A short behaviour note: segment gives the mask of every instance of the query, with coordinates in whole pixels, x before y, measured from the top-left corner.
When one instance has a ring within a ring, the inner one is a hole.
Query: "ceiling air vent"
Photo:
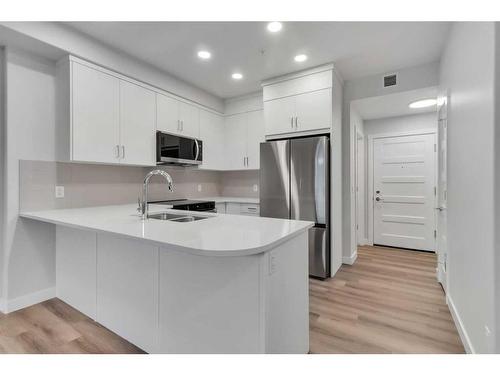
[[[392,74],[384,77],[384,87],[386,87],[395,86],[397,83],[397,76],[396,74]]]

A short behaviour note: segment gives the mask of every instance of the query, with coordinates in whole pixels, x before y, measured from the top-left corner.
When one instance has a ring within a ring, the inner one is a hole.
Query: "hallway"
[[[311,280],[310,289],[310,347],[312,353],[464,353],[464,349],[445,300],[445,296],[435,276],[436,254],[430,253],[379,247],[363,246],[358,248],[358,257],[353,266],[343,265],[334,278],[327,281]]]

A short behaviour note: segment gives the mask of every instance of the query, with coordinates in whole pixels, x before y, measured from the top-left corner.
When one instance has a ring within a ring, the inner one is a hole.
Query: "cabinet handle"
[[[180,120],[178,120],[177,123],[178,123],[177,126],[177,130],[180,131]]]
[[[295,128],[298,129],[298,117],[295,117]]]
[[[294,124],[293,123],[294,119],[293,115],[291,118],[291,127],[293,130]]]
[[[246,156],[245,158],[244,156],[243,161],[244,166],[246,166]]]
[[[125,157],[125,147],[126,146],[122,145],[122,159],[126,158]]]
[[[121,146],[117,145],[115,147],[115,156],[116,158],[120,158],[120,147]]]
[[[184,123],[182,119],[181,122],[181,131],[184,131]]]

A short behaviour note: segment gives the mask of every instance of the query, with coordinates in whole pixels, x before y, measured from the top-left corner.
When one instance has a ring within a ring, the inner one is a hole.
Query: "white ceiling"
[[[439,60],[446,39],[450,24],[445,22],[286,22],[281,32],[274,34],[267,32],[265,22],[69,22],[68,25],[98,40],[136,57],[222,98],[232,97],[260,90],[260,80],[333,61],[345,80],[389,71]],[[212,59],[203,62],[195,56],[198,49],[206,49],[212,52]],[[306,62],[300,64],[293,61],[293,56],[303,52],[310,57]],[[235,82],[230,76],[235,70],[244,74],[244,79]]]
[[[409,103],[422,99],[433,98],[437,98],[438,92],[437,87],[430,87],[421,89],[397,93],[381,96],[367,98],[356,100],[351,102],[351,108],[355,109],[364,120],[368,120],[391,117],[408,115],[435,112],[438,108],[435,106],[425,108],[415,109],[409,108]]]

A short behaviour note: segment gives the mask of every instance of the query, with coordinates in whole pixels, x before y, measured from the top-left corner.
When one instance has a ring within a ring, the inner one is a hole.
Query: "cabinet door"
[[[222,170],[224,166],[224,125],[223,118],[216,114],[204,110],[200,110],[200,138],[203,143],[203,163],[198,167],[201,169]]]
[[[177,100],[161,94],[157,94],[156,115],[156,129],[163,132],[179,134],[180,132],[179,105],[179,101]]]
[[[109,329],[146,351],[151,353],[157,351],[158,323],[158,248],[141,242],[111,235],[99,234],[97,238],[97,321]]]
[[[77,161],[115,163],[119,162],[118,150],[119,142],[119,80],[112,76],[80,64],[73,62],[72,67],[72,160]]]
[[[225,118],[225,155],[224,157],[227,170],[239,170],[246,169],[245,163],[245,159],[247,155],[247,119],[246,114],[237,114]]]
[[[196,107],[187,103],[179,102],[179,110],[181,125],[181,134],[190,137],[199,138],[200,131],[199,128],[199,109]]]
[[[226,205],[226,212],[227,214],[240,215],[241,213],[241,204],[239,203],[227,202]]]
[[[247,169],[259,169],[260,163],[260,143],[265,141],[265,132],[264,117],[262,110],[247,113]]]
[[[295,96],[295,108],[297,120],[296,131],[305,131],[321,129],[330,129],[332,122],[332,92],[331,88],[328,88]]]
[[[267,135],[273,135],[294,132],[295,130],[293,122],[293,118],[295,114],[295,104],[294,97],[285,97],[287,98],[282,98],[264,102],[265,133]]]
[[[120,125],[121,163],[141,165],[155,165],[155,93],[140,86],[124,81],[120,81]]]

